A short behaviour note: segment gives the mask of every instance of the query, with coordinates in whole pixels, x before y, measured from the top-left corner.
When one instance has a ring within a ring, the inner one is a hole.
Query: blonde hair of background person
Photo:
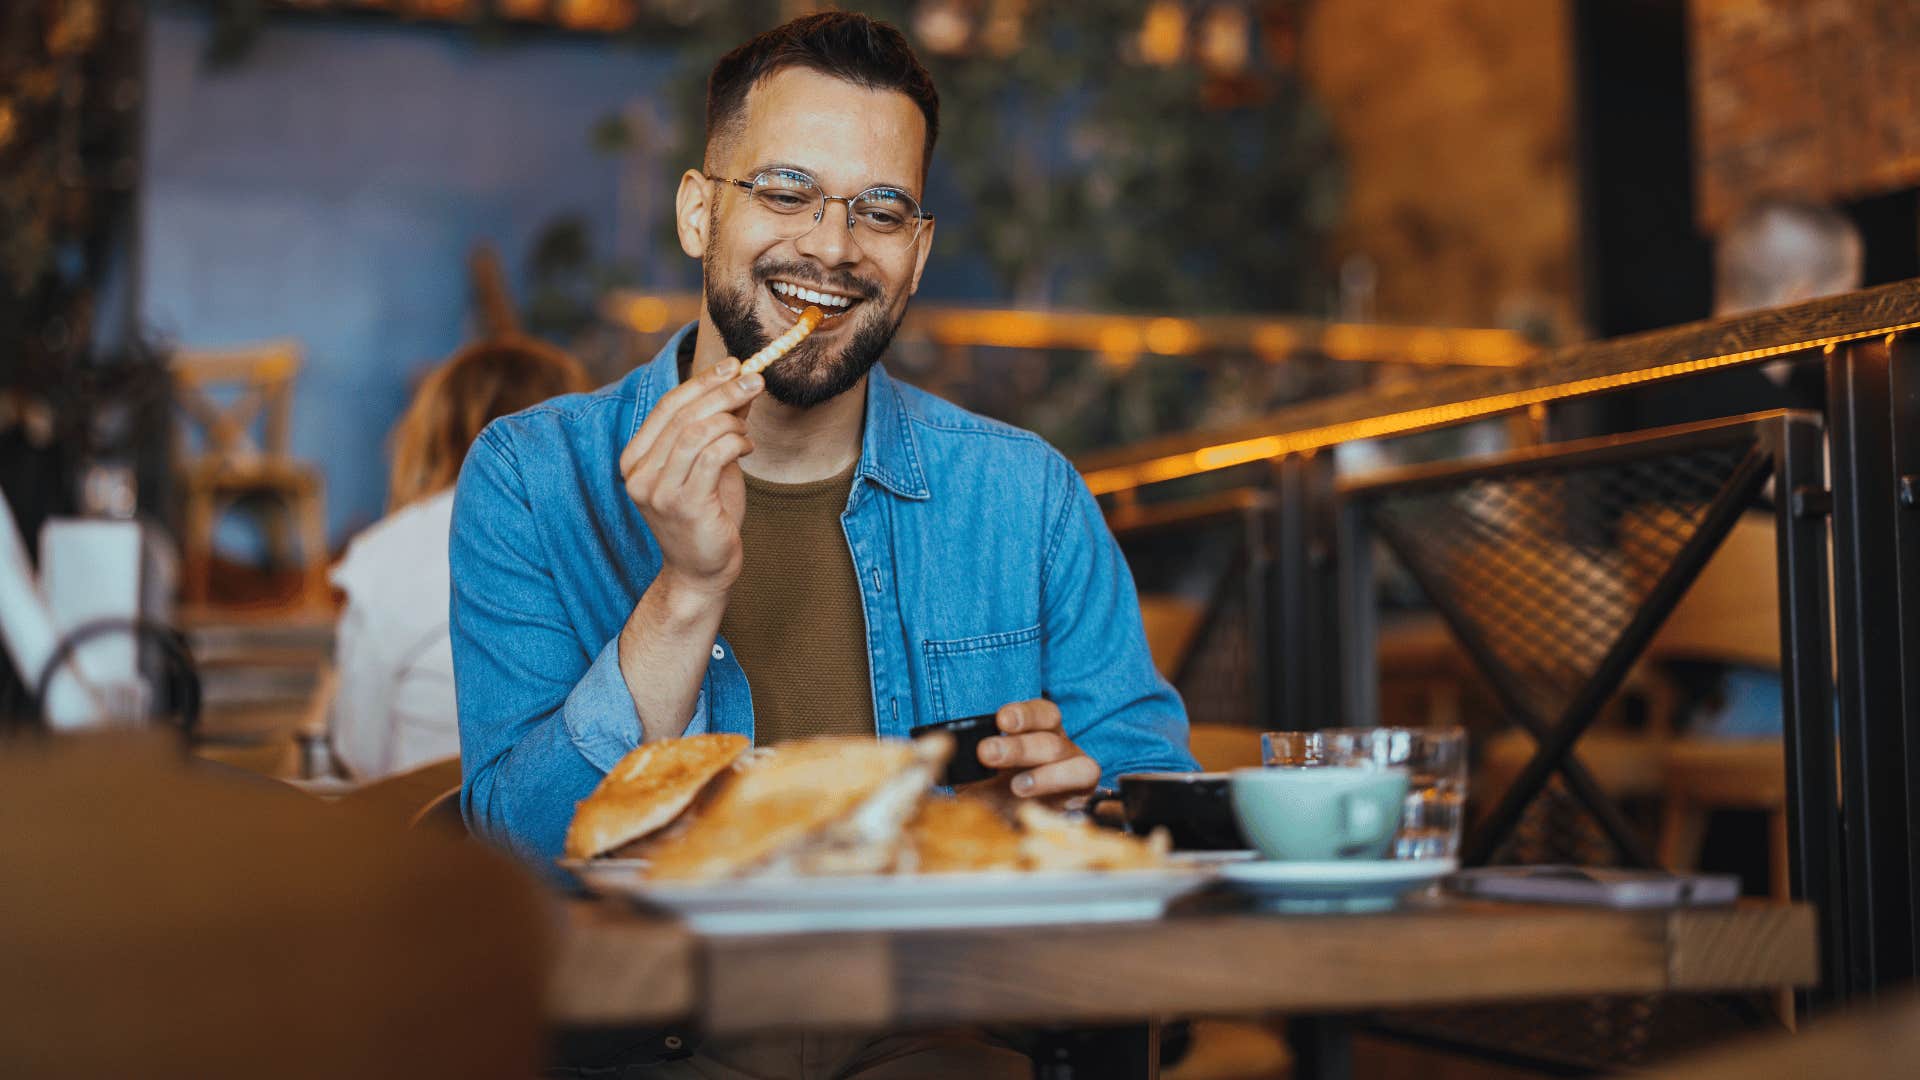
[[[388,513],[453,487],[468,449],[488,422],[561,394],[591,389],[584,367],[566,352],[534,339],[507,337],[468,345],[428,373],[392,433]]]
[[[468,450],[487,423],[559,395],[591,389],[581,363],[561,350],[527,338],[486,340],[464,348],[426,374],[392,433],[389,514],[355,538],[331,578],[348,598],[336,634],[336,690],[327,716],[335,755],[353,777],[366,781],[459,754],[448,623],[449,595],[448,541],[454,484]]]

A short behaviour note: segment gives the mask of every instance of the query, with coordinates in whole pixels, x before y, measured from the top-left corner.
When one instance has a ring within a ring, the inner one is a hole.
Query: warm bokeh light
[[[1139,47],[1142,61],[1158,66],[1170,66],[1179,62],[1185,50],[1187,27],[1187,16],[1183,7],[1173,0],[1159,0],[1147,10],[1139,37]]]
[[[1348,441],[1398,435],[1632,385],[1777,357],[1884,335],[1889,337],[1920,327],[1919,321],[1862,332],[1807,340],[1524,389],[1218,444],[1191,451],[1087,472],[1082,476],[1096,497],[1258,461],[1322,448]]]
[[[1252,316],[1169,317],[914,305],[902,331],[946,346],[1087,351],[1109,357],[1129,357],[1144,353],[1172,357],[1243,353],[1274,362],[1321,356],[1338,361],[1466,367],[1510,367],[1523,365],[1538,354],[1538,348],[1521,335],[1507,330],[1403,327]],[[698,315],[699,298],[691,294],[654,295],[628,292],[615,295],[605,307],[609,317],[646,334]]]

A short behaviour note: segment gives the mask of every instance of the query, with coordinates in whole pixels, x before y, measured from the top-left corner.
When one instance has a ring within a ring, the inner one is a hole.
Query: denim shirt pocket
[[[922,650],[928,677],[929,705],[933,720],[940,721],[993,713],[1004,704],[1040,697],[1041,688],[1041,627],[1037,624],[1019,630],[954,639],[922,641]]]

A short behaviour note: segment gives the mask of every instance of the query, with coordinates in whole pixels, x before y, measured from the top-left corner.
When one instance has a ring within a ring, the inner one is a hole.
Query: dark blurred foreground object
[[[189,763],[172,731],[0,740],[0,866],[5,866],[0,908],[0,1075],[41,1077],[528,1077],[537,1070],[547,914],[535,883],[507,860],[483,848],[335,812],[297,792]]]

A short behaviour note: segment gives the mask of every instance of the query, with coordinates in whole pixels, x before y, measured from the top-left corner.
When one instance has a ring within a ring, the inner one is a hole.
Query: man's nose
[[[844,205],[834,200],[823,203],[820,219],[813,227],[796,240],[796,248],[801,254],[810,256],[826,266],[845,265],[857,262],[860,257],[859,245],[852,233],[851,214]]]

